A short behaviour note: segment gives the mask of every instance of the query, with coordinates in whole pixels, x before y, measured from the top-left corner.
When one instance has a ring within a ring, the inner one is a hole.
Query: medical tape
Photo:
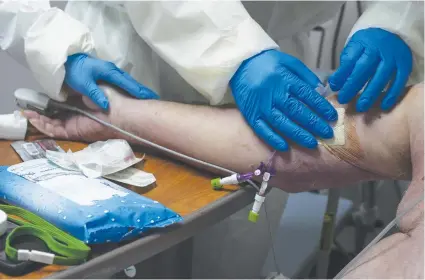
[[[4,211],[8,216],[8,220],[18,225],[17,227],[12,230],[6,239],[5,252],[8,258],[13,261],[33,261],[48,264],[52,264],[70,266],[81,264],[87,259],[91,249],[85,243],[66,233],[34,214],[24,209],[9,205],[0,205],[0,210]],[[12,245],[14,240],[20,236],[33,236],[43,241],[47,246],[51,252],[43,252],[35,250],[31,250],[15,249]]]

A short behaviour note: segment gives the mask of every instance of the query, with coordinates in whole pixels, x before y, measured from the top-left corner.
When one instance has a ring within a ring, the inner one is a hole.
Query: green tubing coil
[[[20,236],[33,236],[38,238],[45,242],[45,243],[54,255],[53,264],[68,266],[78,265],[86,261],[91,249],[82,241],[68,234],[36,215],[24,209],[9,205],[4,205],[0,205],[0,210],[4,211],[8,216],[8,220],[18,225],[17,227],[12,230],[6,239],[5,250],[7,257],[13,261],[18,261],[18,250],[11,245],[16,238]],[[20,218],[21,219],[17,219],[12,216]]]

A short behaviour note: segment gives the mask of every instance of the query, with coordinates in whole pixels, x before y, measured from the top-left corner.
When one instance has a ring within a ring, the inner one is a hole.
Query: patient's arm
[[[388,113],[356,115],[347,110],[347,144],[342,147],[321,147],[317,150],[305,150],[294,146],[290,152],[277,154],[277,175],[273,180],[273,185],[288,191],[304,191],[310,189],[346,185],[351,182],[384,178],[412,179],[412,183],[399,206],[399,210],[409,206],[419,196],[423,195],[424,158],[423,103],[423,87],[419,86],[412,89],[394,110]],[[164,146],[215,164],[223,166],[238,172],[246,172],[251,164],[256,164],[268,157],[270,149],[257,138],[246,124],[236,109],[222,109],[154,101],[137,101],[119,96],[110,89],[105,91],[110,96],[111,114],[102,117],[123,128]],[[360,265],[349,273],[346,277],[363,278],[423,278],[423,214],[423,202],[400,222],[401,233],[395,234],[383,240],[356,265]],[[121,136],[81,117],[74,117],[67,121],[52,121],[33,113],[28,113],[32,123],[43,132],[54,137],[61,137],[79,140],[83,139],[92,141]]]
[[[344,147],[335,147],[328,149],[322,146],[317,150],[308,150],[293,146],[290,152],[279,153],[276,161],[277,175],[273,180],[273,185],[288,191],[302,191],[315,188],[324,188],[343,185],[361,180],[366,180],[397,177],[403,179],[409,179],[411,175],[409,118],[411,103],[417,102],[417,97],[408,96],[391,113],[356,115],[347,111],[346,124],[350,138]],[[150,100],[136,101],[132,99],[120,98],[116,105],[120,110],[112,110],[111,117],[112,122],[125,129],[154,142],[188,155],[240,172],[247,172],[251,164],[255,165],[269,157],[270,149],[253,132],[236,109],[222,109],[210,107],[180,104]],[[412,90],[412,95],[418,91]]]
[[[368,180],[384,178],[394,178],[407,179],[411,178],[410,141],[412,131],[410,121],[411,116],[420,113],[410,110],[412,103],[418,103],[418,90],[411,90],[410,94],[390,113],[355,115],[347,109],[345,122],[347,134],[346,146],[340,147],[320,147],[314,151],[293,146],[289,152],[278,154],[276,161],[277,176],[273,178],[273,185],[288,191],[300,191],[344,185],[361,180]],[[222,109],[204,106],[198,106],[151,100],[136,100],[124,97],[111,88],[105,88],[105,92],[109,95],[111,109],[109,121],[148,140],[183,153],[227,168],[239,172],[247,172],[251,166],[267,159],[270,153],[270,148],[257,138],[240,114],[237,109]],[[77,128],[78,133],[70,134],[71,129],[67,128],[67,135],[52,135],[81,139],[90,131],[99,132],[98,138],[122,137],[103,128],[97,130],[90,127],[96,124],[66,124]]]
[[[407,95],[394,110],[388,113],[383,113],[379,110],[365,115],[355,113],[347,107],[346,127],[347,141],[343,147],[321,147],[317,150],[307,150],[294,146],[289,153],[279,153],[276,161],[277,175],[273,180],[273,185],[288,191],[303,191],[308,189],[346,185],[351,182],[385,178],[412,179],[412,183],[399,206],[399,211],[409,207],[419,196],[423,196],[424,157],[423,103],[423,87],[419,86],[409,90]],[[136,101],[122,98],[121,108],[112,119],[117,125],[159,144],[239,172],[247,171],[250,164],[255,164],[267,158],[270,152],[269,148],[257,138],[246,124],[237,110],[185,105],[155,101]],[[362,258],[345,277],[354,278],[423,278],[423,202],[399,222],[401,232],[384,239]]]

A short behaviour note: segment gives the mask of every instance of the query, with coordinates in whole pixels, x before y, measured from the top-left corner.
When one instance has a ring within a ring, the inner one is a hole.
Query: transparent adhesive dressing
[[[327,83],[326,86],[324,86],[321,84],[318,85],[315,89],[320,95],[326,98],[331,96],[336,95],[337,92],[333,92],[330,87],[329,83]]]

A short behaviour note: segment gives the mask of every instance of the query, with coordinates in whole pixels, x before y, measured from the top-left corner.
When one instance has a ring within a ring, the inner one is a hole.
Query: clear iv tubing
[[[391,228],[396,225],[397,221],[401,219],[402,217],[408,213],[421,202],[425,199],[422,193],[422,197],[413,203],[399,214],[369,243],[353,260],[340,271],[334,279],[341,279],[348,272],[352,270],[351,268],[355,265],[362,256],[364,256],[367,251],[373,246],[380,241]]]
[[[53,100],[49,100],[49,104],[51,106],[69,111],[72,111],[83,115],[105,126],[115,130],[125,135],[149,146],[153,147],[162,151],[173,155],[179,158],[219,171],[230,174],[234,174],[237,173],[228,169],[206,162],[183,154],[167,148],[147,140],[137,136],[122,129],[98,118],[92,114],[89,113],[77,107],[73,106],[63,103],[57,102]],[[256,183],[251,180],[245,181],[258,191],[260,190]]]

